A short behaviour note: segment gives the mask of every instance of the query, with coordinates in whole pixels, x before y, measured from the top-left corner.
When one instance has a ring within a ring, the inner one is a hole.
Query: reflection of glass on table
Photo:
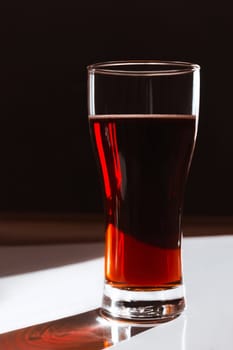
[[[86,350],[100,350],[128,339],[150,328],[149,327],[135,326],[125,323],[108,321],[100,316],[99,309],[97,309],[79,315],[58,320],[49,322],[44,324],[37,325],[0,335],[0,344],[2,349],[7,350],[14,350],[18,349],[29,350],[37,349],[50,350],[54,349],[75,350],[79,349]]]

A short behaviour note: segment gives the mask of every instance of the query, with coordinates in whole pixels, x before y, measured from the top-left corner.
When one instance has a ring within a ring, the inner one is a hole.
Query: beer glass
[[[179,315],[185,308],[184,286],[182,282],[181,229],[183,200],[186,181],[196,140],[199,106],[199,66],[188,62],[143,60],[131,60],[99,63],[88,66],[88,107],[90,132],[103,189],[106,217],[105,281],[102,305],[102,314],[110,318],[127,320],[137,322],[153,322],[169,320]]]

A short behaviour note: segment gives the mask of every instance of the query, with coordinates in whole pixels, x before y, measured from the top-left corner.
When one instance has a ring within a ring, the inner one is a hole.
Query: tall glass
[[[153,322],[172,319],[181,313],[185,307],[184,290],[182,282],[181,227],[183,200],[186,181],[196,140],[199,105],[199,65],[183,62],[151,61],[122,61],[98,63],[88,66],[88,107],[90,132],[103,186],[106,218],[105,282],[102,306],[102,313],[109,317],[137,321]]]

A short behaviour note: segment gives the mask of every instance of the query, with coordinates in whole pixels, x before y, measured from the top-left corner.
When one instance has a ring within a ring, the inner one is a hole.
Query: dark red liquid
[[[90,116],[90,128],[103,181],[106,204],[107,225],[106,230],[106,245],[105,266],[106,278],[109,283],[124,288],[162,288],[176,285],[180,283],[182,278],[180,251],[181,230],[180,223],[185,183],[194,146],[195,136],[195,117],[188,115],[141,115],[119,116],[114,115],[110,116]]]

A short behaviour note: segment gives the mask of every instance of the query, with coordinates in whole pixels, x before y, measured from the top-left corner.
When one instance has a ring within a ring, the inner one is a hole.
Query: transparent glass
[[[106,217],[105,282],[102,306],[102,313],[107,317],[130,320],[136,322],[154,322],[168,320],[178,316],[185,308],[184,286],[182,280],[182,260],[181,249],[182,233],[181,228],[184,191],[196,140],[199,108],[199,66],[188,62],[136,61],[101,62],[88,67],[88,106],[90,133],[103,189]]]

